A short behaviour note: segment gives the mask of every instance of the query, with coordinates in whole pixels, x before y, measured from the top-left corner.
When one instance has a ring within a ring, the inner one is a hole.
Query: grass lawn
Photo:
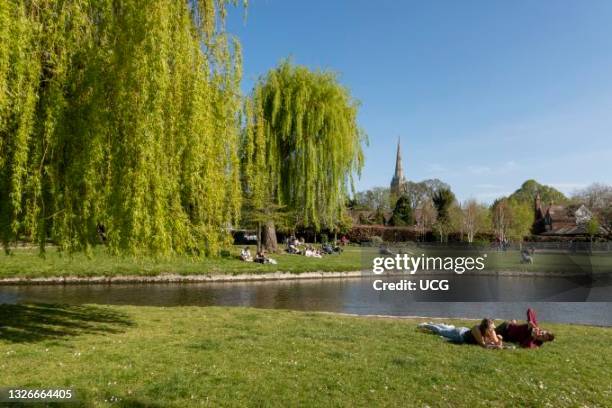
[[[39,387],[73,387],[84,406],[166,407],[215,406],[438,406],[446,407],[479,406],[569,406],[612,406],[612,329],[564,325],[544,325],[556,332],[557,340],[537,350],[486,350],[473,346],[448,344],[436,336],[415,331],[415,320],[353,317],[301,312],[212,307],[208,308],[186,307],[165,308],[143,307],[0,305],[0,386]]]
[[[343,253],[325,256],[321,259],[283,253],[270,255],[278,261],[278,265],[241,262],[238,258],[240,247],[234,246],[229,257],[201,259],[185,256],[166,258],[143,257],[139,258],[110,255],[101,247],[96,248],[90,256],[80,253],[71,255],[58,253],[55,249],[49,249],[44,258],[40,257],[37,249],[22,249],[14,250],[12,255],[8,256],[0,254],[0,279],[17,277],[26,278],[68,276],[108,276],[127,275],[152,276],[167,273],[183,275],[212,274],[256,274],[280,271],[299,274],[304,272],[321,271],[356,271],[372,267],[371,258],[378,256],[378,248],[366,247],[346,246]],[[530,271],[545,272],[573,272],[580,271],[612,273],[612,253],[589,256],[584,254],[536,253],[534,264],[521,264],[519,251],[498,252],[493,250],[482,250],[487,253],[486,270]],[[454,250],[427,250],[415,249],[413,254],[417,256],[424,252],[429,256],[466,256],[462,252]]]
[[[15,277],[33,278],[38,277],[69,276],[106,276],[129,275],[151,276],[167,273],[186,275],[209,274],[248,274],[267,273],[279,271],[293,273],[317,271],[353,271],[361,269],[361,251],[359,247],[347,247],[343,253],[331,255],[321,258],[315,258],[285,254],[274,254],[270,256],[278,261],[278,265],[243,262],[237,258],[241,247],[234,246],[229,257],[199,259],[187,256],[157,259],[150,257],[136,258],[109,255],[102,247],[96,248],[91,256],[80,253],[70,255],[62,255],[53,249],[49,249],[44,259],[40,257],[37,249],[14,250],[11,256],[0,255],[0,278]]]

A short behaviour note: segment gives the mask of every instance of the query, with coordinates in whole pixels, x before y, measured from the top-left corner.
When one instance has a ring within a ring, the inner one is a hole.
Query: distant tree
[[[467,236],[467,240],[469,243],[473,243],[475,235],[480,232],[486,231],[490,229],[491,223],[490,213],[488,209],[485,205],[479,203],[472,199],[464,203],[462,207],[463,213],[463,224],[465,232]]]
[[[448,234],[452,231],[452,226],[450,212],[451,207],[455,201],[455,196],[449,188],[442,188],[435,192],[432,197],[432,201],[437,213],[437,219],[435,225],[441,242],[446,242],[448,239]]]
[[[451,206],[455,201],[455,196],[450,189],[444,188],[432,194],[432,201],[436,209],[438,218],[448,218],[449,214],[449,210]]]
[[[600,211],[602,223],[609,229],[612,229],[612,204],[609,205],[609,206],[601,210]]]
[[[465,224],[465,217],[461,207],[456,201],[451,206],[449,210],[449,231],[454,232],[458,234],[461,241],[463,241],[466,233]]]
[[[390,189],[383,187],[374,187],[374,188],[364,191],[356,193],[355,198],[356,208],[373,211],[381,210],[382,211],[391,211]]]
[[[386,220],[384,211],[380,208],[378,208],[374,213],[373,220],[373,224],[380,225],[384,225],[386,224]]]
[[[552,202],[559,204],[566,204],[569,200],[563,193],[550,186],[541,184],[534,180],[531,179],[524,182],[518,190],[511,194],[508,198],[520,202],[527,203],[532,207],[536,197],[539,192],[543,204]]]
[[[511,199],[509,201],[509,206],[511,217],[511,221],[506,234],[509,239],[518,241],[522,241],[525,236],[529,235],[532,226],[534,221],[534,215],[532,207],[527,203],[526,203]]]
[[[495,200],[491,207],[491,212],[492,224],[496,237],[500,242],[506,240],[506,233],[509,227],[511,219],[511,213],[508,204],[508,198],[506,197]]]
[[[522,202],[515,199],[504,197],[495,201],[491,207],[492,222],[494,231],[498,239],[502,241],[506,239],[513,240],[522,241],[524,237],[528,235],[534,220],[534,215],[532,207],[526,202]]]
[[[600,228],[600,224],[597,218],[598,217],[593,216],[587,223],[585,227],[586,227],[586,231],[590,238],[590,249],[592,253],[593,240],[595,236],[599,233]]]
[[[609,208],[612,204],[612,186],[599,183],[593,183],[587,187],[574,193],[571,197],[577,202],[586,206],[591,210],[599,210]]]
[[[410,199],[413,209],[422,207],[428,199],[431,199],[436,192],[443,189],[450,189],[449,185],[437,179],[428,179],[420,182],[414,182],[408,181],[406,187],[406,194]]]
[[[426,185],[422,182],[414,182],[408,181],[406,187],[406,194],[410,200],[413,210],[420,207],[424,204],[427,199],[431,198],[431,194]]]
[[[431,197],[436,193],[441,190],[451,190],[450,185],[438,179],[428,179],[421,181],[420,184],[424,185],[428,191],[429,196]]]
[[[416,221],[417,227],[422,238],[424,239],[426,234],[434,225],[436,221],[436,217],[437,213],[434,205],[430,197],[424,201],[419,210],[417,214]]]
[[[399,197],[396,203],[390,223],[394,226],[405,226],[414,224],[414,218],[413,209],[409,197],[405,195]]]

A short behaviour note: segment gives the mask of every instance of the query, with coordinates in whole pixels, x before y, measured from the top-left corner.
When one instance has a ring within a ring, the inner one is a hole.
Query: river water
[[[375,315],[478,318],[489,316],[498,319],[524,319],[526,307],[534,307],[541,321],[612,326],[612,279],[608,278],[587,282],[574,279],[521,277],[463,276],[450,279],[448,291],[378,291],[373,288],[376,277],[248,282],[111,284],[0,286],[0,303],[40,303],[174,306],[245,306],[258,308],[337,312],[364,315]],[[385,277],[384,282],[400,282],[401,277]],[[443,279],[421,277],[410,280]]]

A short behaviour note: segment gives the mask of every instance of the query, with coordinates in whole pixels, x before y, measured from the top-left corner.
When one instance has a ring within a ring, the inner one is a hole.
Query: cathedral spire
[[[398,136],[398,141],[397,148],[395,170],[394,175],[391,182],[390,189],[392,194],[398,196],[405,192],[406,184],[406,180],[403,171],[402,163],[401,152],[400,138]]]
[[[398,137],[397,151],[396,158],[395,170],[394,177],[399,179],[400,180],[404,179],[402,165],[401,153],[400,142],[400,138]]]

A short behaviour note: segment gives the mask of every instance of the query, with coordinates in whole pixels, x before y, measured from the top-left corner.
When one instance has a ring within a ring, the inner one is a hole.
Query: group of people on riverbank
[[[266,252],[262,249],[256,253],[255,257],[252,256],[249,248],[247,246],[241,250],[240,256],[239,256],[242,261],[248,262],[252,262],[266,264],[277,264],[276,260],[267,256]]]
[[[285,251],[289,254],[302,255],[309,257],[321,258],[325,255],[329,255],[343,252],[341,246],[346,244],[344,242],[345,237],[340,241],[332,243],[325,243],[319,248],[318,248],[311,244],[306,244],[304,240],[301,240],[294,236],[286,238],[286,247]]]
[[[308,257],[321,258],[325,255],[338,254],[343,251],[339,244],[325,243],[319,248],[311,244],[308,244],[293,237],[286,241],[286,253],[290,254],[301,255]],[[277,264],[276,260],[269,257],[263,249],[259,250],[253,258],[249,247],[244,247],[241,251],[239,257],[242,261],[249,262],[253,262],[265,264]]]
[[[524,323],[520,323],[515,320],[505,321],[496,326],[494,320],[489,318],[485,318],[477,325],[470,328],[466,327],[457,327],[448,324],[427,322],[418,325],[418,329],[440,335],[452,342],[460,344],[474,344],[486,348],[499,349],[508,347],[505,343],[515,343],[524,348],[538,348],[546,342],[553,341],[555,337],[553,333],[539,327],[534,309],[527,309],[527,321]]]

